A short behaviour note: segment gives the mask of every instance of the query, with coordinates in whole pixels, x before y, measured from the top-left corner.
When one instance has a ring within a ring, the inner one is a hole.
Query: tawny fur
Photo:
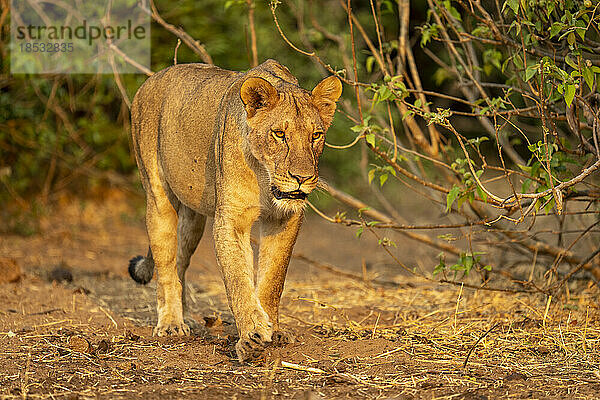
[[[131,259],[129,272],[137,282],[147,283],[155,265],[157,272],[157,302],[158,322],[153,334],[160,336],[172,334],[185,335],[191,331],[184,321],[185,297],[185,271],[202,235],[207,216],[215,217],[213,229],[217,261],[224,279],[229,305],[234,315],[240,339],[236,346],[238,358],[245,360],[258,356],[269,342],[290,340],[279,328],[278,307],[291,254],[302,220],[306,196],[316,187],[318,180],[318,161],[324,147],[324,134],[331,123],[342,88],[339,79],[332,77],[324,79],[310,92],[300,88],[287,68],[272,59],[245,73],[230,71],[203,64],[182,64],[165,69],[149,78],[137,92],[131,108],[133,146],[147,200],[146,222],[150,245],[148,257]],[[250,240],[250,229],[257,220],[260,225],[258,280],[254,282],[253,255]]]

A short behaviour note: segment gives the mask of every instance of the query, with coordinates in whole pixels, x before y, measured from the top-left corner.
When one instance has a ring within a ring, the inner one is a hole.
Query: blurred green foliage
[[[112,75],[60,75],[52,76],[30,75],[10,75],[9,32],[10,22],[8,18],[1,27],[0,58],[0,205],[10,205],[20,202],[52,200],[54,194],[64,190],[84,193],[91,185],[120,182],[115,175],[132,176],[127,182],[136,182],[135,161],[129,151],[129,115]],[[202,1],[188,0],[173,1],[159,0],[156,5],[162,17],[168,22],[183,29],[205,46],[217,66],[234,70],[250,69],[248,10],[245,0],[225,2],[217,0]],[[303,87],[310,89],[324,76],[310,60],[297,54],[286,45],[277,32],[271,14],[268,2],[255,2],[255,19],[259,63],[268,58],[274,58],[286,65],[297,77]],[[328,178],[342,183],[357,173],[356,148],[346,152],[326,151],[322,164],[323,174]],[[177,37],[153,21],[152,28],[152,70],[157,71],[173,64]],[[349,128],[352,124],[338,114],[327,139],[334,143],[345,143],[352,139]],[[344,32],[347,16],[340,7],[333,7],[321,24],[334,32]],[[341,64],[335,47],[326,42],[318,32],[310,29],[311,42],[321,47],[330,62]],[[147,76],[141,75],[121,75],[128,97],[132,97]],[[199,62],[199,57],[183,44],[178,48],[178,63]],[[281,7],[278,13],[282,26],[292,27],[296,24],[287,7]],[[300,40],[295,30],[286,33],[295,42]],[[318,15],[321,8],[313,5]]]
[[[45,203],[64,190],[84,192],[96,184],[137,184],[134,160],[129,150],[129,114],[112,75],[63,75],[57,76],[9,75],[9,18],[1,25],[0,60],[0,204],[24,203],[36,198]],[[474,48],[482,65],[477,68],[489,82],[521,86],[539,80],[541,71],[559,81],[557,89],[550,91],[553,102],[562,96],[570,106],[576,89],[586,85],[592,88],[598,67],[586,64],[576,43],[583,41],[593,7],[582,1],[557,2],[552,0],[523,2],[503,1],[507,36],[516,43],[522,38],[525,46],[540,46],[544,43],[573,48],[562,63],[552,63],[549,57],[528,57],[525,64],[517,48],[505,48],[483,42]],[[182,0],[176,1],[156,0],[157,9],[167,22],[183,29],[204,46],[216,65],[233,70],[244,70],[250,68],[251,60],[247,2],[243,0]],[[317,51],[320,57],[335,70],[353,78],[349,62],[351,43],[347,14],[339,1],[333,0],[320,1],[298,0],[279,3],[276,11],[281,26],[290,41],[306,51]],[[367,143],[375,144],[375,138],[388,133],[381,121],[387,119],[386,105],[398,101],[414,102],[405,116],[393,111],[400,138],[404,140],[400,121],[409,114],[424,117],[419,123],[435,123],[438,113],[418,114],[426,105],[410,98],[400,73],[385,78],[355,25],[356,59],[360,82],[371,82],[371,90],[364,91],[372,104],[371,110],[364,110],[365,120],[362,126],[338,112],[327,139],[330,144],[347,144],[363,131]],[[440,36],[441,30],[425,0],[411,2],[409,35],[424,88],[460,96],[455,76],[435,63],[425,54],[426,49],[448,63],[448,51]],[[280,2],[254,1],[254,9],[259,63],[272,57],[289,67],[304,88],[310,89],[328,72],[312,59],[293,51],[278,34],[269,5]],[[368,194],[370,181],[377,175],[381,187],[387,179],[389,169],[377,166],[368,176],[365,166],[375,160],[372,154],[361,153],[366,143],[343,150],[326,149],[321,162],[321,174],[323,178],[356,195]],[[382,54],[391,61],[398,57],[399,38],[398,1],[380,0],[375,2],[381,22]],[[152,23],[152,70],[157,71],[173,64],[177,37],[156,23]],[[489,104],[475,98],[472,110],[462,104],[442,100],[435,105],[479,114],[506,109],[509,100],[517,107],[523,107],[524,101],[513,93],[491,88]],[[484,39],[493,37],[488,25],[467,16],[459,5],[449,1],[437,2],[452,18],[468,27],[472,37]],[[377,36],[369,1],[352,1],[353,12],[372,42],[377,46]],[[455,117],[453,123],[467,139],[481,136],[481,127],[470,118]],[[534,127],[528,143],[514,136],[514,146],[528,159],[531,152],[528,145],[541,139],[540,127]],[[121,76],[129,99],[133,96],[146,77],[142,74]],[[198,62],[200,58],[182,43],[177,52],[178,63]],[[463,181],[465,188],[456,199],[471,196],[477,187],[466,174]],[[346,85],[342,101],[354,109],[356,104],[353,87]],[[514,15],[520,6],[524,19],[520,24]],[[496,10],[489,1],[488,9]]]

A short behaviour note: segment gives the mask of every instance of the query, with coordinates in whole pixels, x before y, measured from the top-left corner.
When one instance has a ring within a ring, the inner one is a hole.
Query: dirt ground
[[[293,398],[502,399],[525,398],[552,399],[600,399],[600,317],[597,286],[589,285],[576,293],[556,299],[535,295],[478,291],[417,279],[401,274],[384,252],[369,237],[355,238],[355,231],[309,216],[301,233],[283,294],[281,323],[295,334],[297,342],[284,348],[269,348],[260,361],[242,366],[234,359],[235,325],[226,303],[223,284],[215,265],[211,232],[207,231],[194,258],[188,276],[193,333],[190,337],[152,338],[155,315],[154,284],[138,286],[127,275],[127,261],[132,256],[145,253],[147,246],[141,207],[132,207],[125,193],[116,192],[101,201],[65,199],[55,212],[41,219],[39,233],[27,237],[12,235],[0,236],[0,256],[4,265],[4,281],[12,258],[21,272],[19,281],[0,284],[0,398],[50,398],[54,399],[121,398],[159,399],[180,398]],[[405,260],[433,260],[432,254],[411,242],[397,245],[406,253]],[[334,266],[334,270],[301,260],[303,256]]]

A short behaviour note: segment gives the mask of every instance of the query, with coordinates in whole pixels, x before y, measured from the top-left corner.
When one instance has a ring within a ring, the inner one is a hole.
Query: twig
[[[367,284],[373,283],[384,286],[399,286],[395,282],[376,279],[365,280],[363,276],[339,269],[334,266],[330,264],[320,262],[313,259],[301,253],[293,252],[292,258],[300,260],[318,268],[322,269],[337,275],[357,281],[363,283]]]
[[[561,281],[553,288],[555,292],[559,290],[570,278],[582,269],[586,267],[599,253],[600,255],[600,248],[599,248],[591,254],[584,260],[581,262],[567,274],[563,280]]]
[[[321,369],[312,367],[304,366],[297,364],[284,361],[281,361],[281,367],[302,371],[316,373],[324,374],[327,372]]]
[[[256,36],[254,16],[254,11],[255,5],[253,0],[245,0],[248,8],[248,17],[250,32],[251,47],[252,59],[252,67],[256,67],[258,64],[257,46],[256,41]]]
[[[138,63],[138,62],[131,58],[112,42],[109,43],[109,48],[120,56],[125,61],[139,70],[148,76],[153,76],[154,72],[142,65]]]
[[[551,302],[552,301],[552,297],[551,294],[548,298],[545,309],[542,322],[542,326],[545,327],[546,323],[546,320]]]
[[[174,51],[174,55],[173,64],[176,65],[177,65],[177,60],[178,50],[180,46],[181,42],[181,40],[182,39],[178,38],[176,46]]]
[[[170,32],[174,34],[179,38],[195,53],[202,59],[202,61],[208,64],[214,64],[212,59],[204,47],[204,46],[194,39],[186,32],[184,30],[166,22],[160,15],[154,3],[154,0],[150,0],[151,10],[141,7],[148,14],[158,23]]]
[[[496,323],[490,328],[482,335],[481,335],[475,343],[469,350],[463,364],[463,369],[465,369],[472,353],[478,344],[490,333],[501,323]]]
[[[117,327],[118,329],[118,325],[117,323],[114,319],[103,307],[99,307],[99,308],[112,322],[116,329]]]

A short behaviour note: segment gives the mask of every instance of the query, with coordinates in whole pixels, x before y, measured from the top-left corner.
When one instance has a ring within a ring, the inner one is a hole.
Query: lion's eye
[[[280,139],[285,139],[285,132],[281,130],[274,130],[272,131],[275,136]]]
[[[313,140],[317,140],[318,139],[323,135],[323,132],[319,131],[317,131],[313,133],[312,138]]]

